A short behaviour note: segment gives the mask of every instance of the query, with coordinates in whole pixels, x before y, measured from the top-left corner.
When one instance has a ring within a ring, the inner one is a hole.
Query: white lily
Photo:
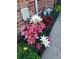
[[[40,40],[44,43],[43,44],[46,46],[44,47],[48,47],[50,42],[49,43],[48,38],[43,35],[43,37],[42,35]]]
[[[41,17],[37,15],[33,15],[30,20],[32,23],[36,23],[42,21],[42,18]]]

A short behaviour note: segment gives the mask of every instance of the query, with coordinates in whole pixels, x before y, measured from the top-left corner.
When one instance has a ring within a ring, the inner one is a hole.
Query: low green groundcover
[[[35,52],[33,47],[32,46],[28,46],[27,44],[23,42],[19,42],[17,46],[17,59],[40,59],[40,56]]]

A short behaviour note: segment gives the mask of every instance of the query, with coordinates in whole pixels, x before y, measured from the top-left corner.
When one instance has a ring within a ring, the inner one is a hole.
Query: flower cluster
[[[50,24],[52,21],[52,17],[50,16],[42,16],[43,20],[45,24],[46,25]]]
[[[30,22],[20,28],[21,34],[23,36],[24,36],[26,41],[28,45],[35,45],[35,48],[39,50],[43,47],[41,46],[44,45],[46,47],[48,47],[50,42],[49,43],[48,37],[47,37],[44,35],[42,36],[39,34],[43,32],[43,28],[44,30],[46,26],[45,25],[42,21],[42,18],[38,16],[34,15],[36,16],[31,17]],[[37,41],[38,39],[38,43]],[[41,45],[41,43],[42,43],[42,44]],[[26,49],[26,48],[25,47],[25,49]]]
[[[40,34],[45,27],[45,24],[41,22],[40,22],[36,24],[32,23],[27,24],[27,26],[23,26],[23,28],[21,28],[21,34],[25,36],[25,39],[27,39],[28,44],[32,44],[31,45],[35,43],[35,39],[37,39],[39,34],[39,32]]]

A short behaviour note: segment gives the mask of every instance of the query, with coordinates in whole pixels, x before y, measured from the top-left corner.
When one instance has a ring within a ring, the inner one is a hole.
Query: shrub
[[[51,11],[51,16],[53,16],[53,18],[55,21],[61,9],[61,5],[58,3],[56,3],[52,12]]]

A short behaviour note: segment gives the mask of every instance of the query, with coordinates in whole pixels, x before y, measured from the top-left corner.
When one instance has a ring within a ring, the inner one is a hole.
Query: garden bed
[[[43,55],[42,54],[47,47],[48,47],[50,43],[50,39],[46,34],[46,30],[45,32],[46,28],[46,24],[44,23],[42,18],[36,15],[32,16],[34,17],[31,17],[30,21],[26,24],[20,28],[21,35],[19,39],[18,38],[17,47],[18,49],[17,50],[18,54],[16,55],[18,56],[17,59],[41,59],[39,58]]]
[[[20,35],[18,39],[17,40],[17,59],[41,59],[41,57],[46,48],[49,47],[50,43],[51,43],[51,39],[50,39],[49,35],[52,29],[54,24],[56,21],[56,19],[60,11],[60,6],[58,5],[56,5],[53,11],[52,11],[50,16],[41,16],[41,17],[36,15],[32,16],[29,22],[20,28]]]

